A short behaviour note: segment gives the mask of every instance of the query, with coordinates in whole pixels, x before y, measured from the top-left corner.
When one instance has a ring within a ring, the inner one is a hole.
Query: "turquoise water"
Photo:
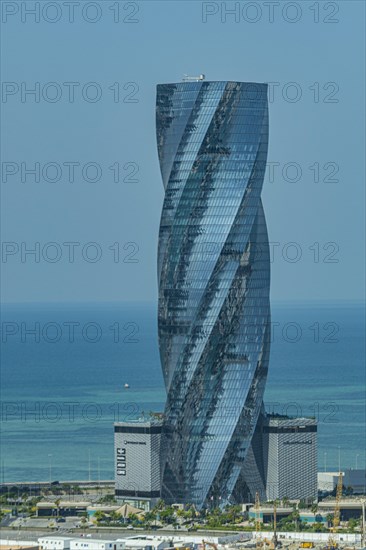
[[[165,396],[157,343],[156,306],[152,304],[80,305],[61,306],[13,305],[4,306],[2,315],[1,424],[2,459],[1,480],[49,480],[50,474],[53,480],[89,479],[89,458],[91,479],[113,479],[113,421],[130,419],[149,411],[163,411]],[[265,397],[267,411],[318,417],[319,424],[318,445],[319,469],[337,468],[340,454],[341,467],[365,467],[365,331],[363,306],[355,304],[311,304],[272,305],[273,333],[271,351],[270,370]],[[27,333],[31,328],[35,333]]]

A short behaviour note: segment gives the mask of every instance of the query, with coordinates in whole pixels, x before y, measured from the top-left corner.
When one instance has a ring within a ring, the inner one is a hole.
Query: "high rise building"
[[[162,425],[158,419],[149,421],[118,422],[114,425],[115,459],[115,494],[118,500],[131,503],[139,508],[145,508],[160,497],[161,484],[160,479],[160,445]]]
[[[315,419],[305,418],[272,417],[268,416],[263,426],[263,447],[265,467],[266,489],[266,500],[282,499],[286,497],[290,499],[307,499],[311,501],[317,498],[318,487],[317,478],[317,423]]]
[[[157,85],[156,126],[159,159],[165,194],[160,226],[158,260],[159,298],[158,322],[160,355],[167,394],[162,443],[162,497],[169,502],[190,502],[200,508],[209,502],[232,502],[247,484],[264,482],[256,460],[257,453],[251,446],[262,404],[269,359],[270,307],[269,302],[270,268],[268,237],[261,199],[261,194],[268,147],[267,84],[235,82],[212,82],[201,80]]]

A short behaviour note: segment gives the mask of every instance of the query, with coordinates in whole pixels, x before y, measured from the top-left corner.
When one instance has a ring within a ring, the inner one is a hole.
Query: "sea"
[[[113,479],[113,422],[146,418],[149,413],[163,411],[166,395],[161,371],[157,335],[157,304],[140,302],[111,304],[6,304],[2,306],[1,399],[1,464],[0,477],[2,482],[29,481],[102,480]],[[365,468],[365,309],[363,303],[330,302],[324,303],[275,303],[272,308],[271,355],[265,395],[266,410],[273,413],[316,417],[318,421],[318,469],[328,471],[349,468]]]

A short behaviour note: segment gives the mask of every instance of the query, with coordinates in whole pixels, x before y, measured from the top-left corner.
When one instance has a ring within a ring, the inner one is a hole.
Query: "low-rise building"
[[[170,542],[158,537],[138,535],[138,536],[131,537],[124,539],[116,539],[124,542],[126,550],[162,550],[171,546]]]
[[[274,510],[273,506],[261,506],[258,511],[259,520],[263,523],[269,523],[273,522],[274,514]],[[294,511],[292,507],[282,507],[278,506],[280,507],[276,507],[276,517],[277,521],[278,521],[290,515]],[[249,519],[256,519],[256,509],[253,507],[249,509]]]
[[[354,469],[345,469],[342,473],[342,479],[343,491],[347,492],[344,494],[362,494],[366,495],[366,469]],[[318,484],[318,491],[321,493],[331,493],[336,489],[339,478],[339,472],[318,472],[317,476]]]
[[[344,472],[343,485],[346,489],[351,490],[353,494],[362,494],[366,495],[366,469],[346,469]]]
[[[87,538],[79,538],[55,536],[46,536],[38,539],[39,546],[40,550],[124,550],[126,544],[121,540],[111,540]]]
[[[311,523],[309,524],[319,523],[326,524],[327,522],[326,515],[319,512],[314,514],[313,512],[300,511],[300,520],[304,522],[305,523]]]
[[[70,550],[70,543],[73,537],[50,536],[46,536],[44,537],[38,538],[38,542],[40,550]]]
[[[347,521],[352,518],[357,519],[362,518],[362,507],[365,505],[364,502],[356,498],[342,498],[339,502],[340,517],[341,521]],[[322,515],[333,514],[335,509],[336,503],[336,499],[328,499],[318,502],[318,510]]]
[[[48,517],[52,516],[69,517],[85,515],[87,511],[87,509],[92,503],[88,502],[61,501],[57,504],[56,502],[38,502],[36,505],[36,515],[39,517]]]
[[[125,542],[122,540],[109,540],[86,538],[80,538],[76,539],[72,539],[70,542],[70,550],[124,550],[125,546]]]
[[[317,475],[318,491],[322,493],[330,493],[336,488],[338,481],[339,476],[339,472],[332,472],[318,472]]]

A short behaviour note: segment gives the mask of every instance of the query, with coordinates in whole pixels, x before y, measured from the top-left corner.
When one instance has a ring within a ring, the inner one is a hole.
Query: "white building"
[[[72,539],[70,543],[70,550],[124,550],[125,546],[125,542],[121,540],[109,540],[86,538],[80,538],[76,539]]]
[[[292,499],[307,499],[311,500],[317,498],[317,423],[315,419],[268,416],[263,427],[263,442],[265,462],[266,496],[268,500],[281,499],[285,497]]]
[[[38,538],[38,542],[40,550],[70,550],[70,543],[73,537],[51,536],[43,536],[45,537]]]
[[[172,548],[172,546],[176,549],[197,548],[201,547],[203,538],[207,542],[213,543],[217,545],[221,545],[239,542],[244,542],[250,540],[252,537],[252,533],[246,532],[247,533],[240,532],[233,534],[224,532],[218,536],[214,536],[208,533],[197,535],[161,535],[157,536],[151,535],[138,535],[119,540],[124,540],[126,546],[126,550],[162,550],[166,548]]]
[[[331,492],[336,488],[338,481],[339,476],[339,472],[318,472],[317,476],[318,486],[318,490],[322,492]]]
[[[281,541],[304,541],[308,542],[321,543],[323,546],[327,544],[329,540],[329,533],[314,533],[307,531],[292,531],[290,532],[277,532],[278,539]],[[361,542],[362,535],[358,533],[346,533],[340,532],[333,535],[336,542],[340,544],[354,545],[359,545]],[[267,539],[272,540],[274,535],[274,531],[259,531],[257,532],[253,532],[253,538]]]
[[[38,542],[40,550],[124,550],[125,546],[124,541],[108,540],[85,538],[79,538],[56,536],[46,536],[38,538]]]
[[[115,454],[115,494],[118,501],[126,502],[140,509],[148,509],[148,503],[153,502],[160,497],[160,446],[162,423],[156,420],[145,422],[123,422],[115,423],[114,428]]]
[[[170,547],[170,542],[164,538],[157,537],[151,536],[137,536],[131,537],[124,539],[116,539],[119,541],[124,541],[126,550],[162,550]]]

